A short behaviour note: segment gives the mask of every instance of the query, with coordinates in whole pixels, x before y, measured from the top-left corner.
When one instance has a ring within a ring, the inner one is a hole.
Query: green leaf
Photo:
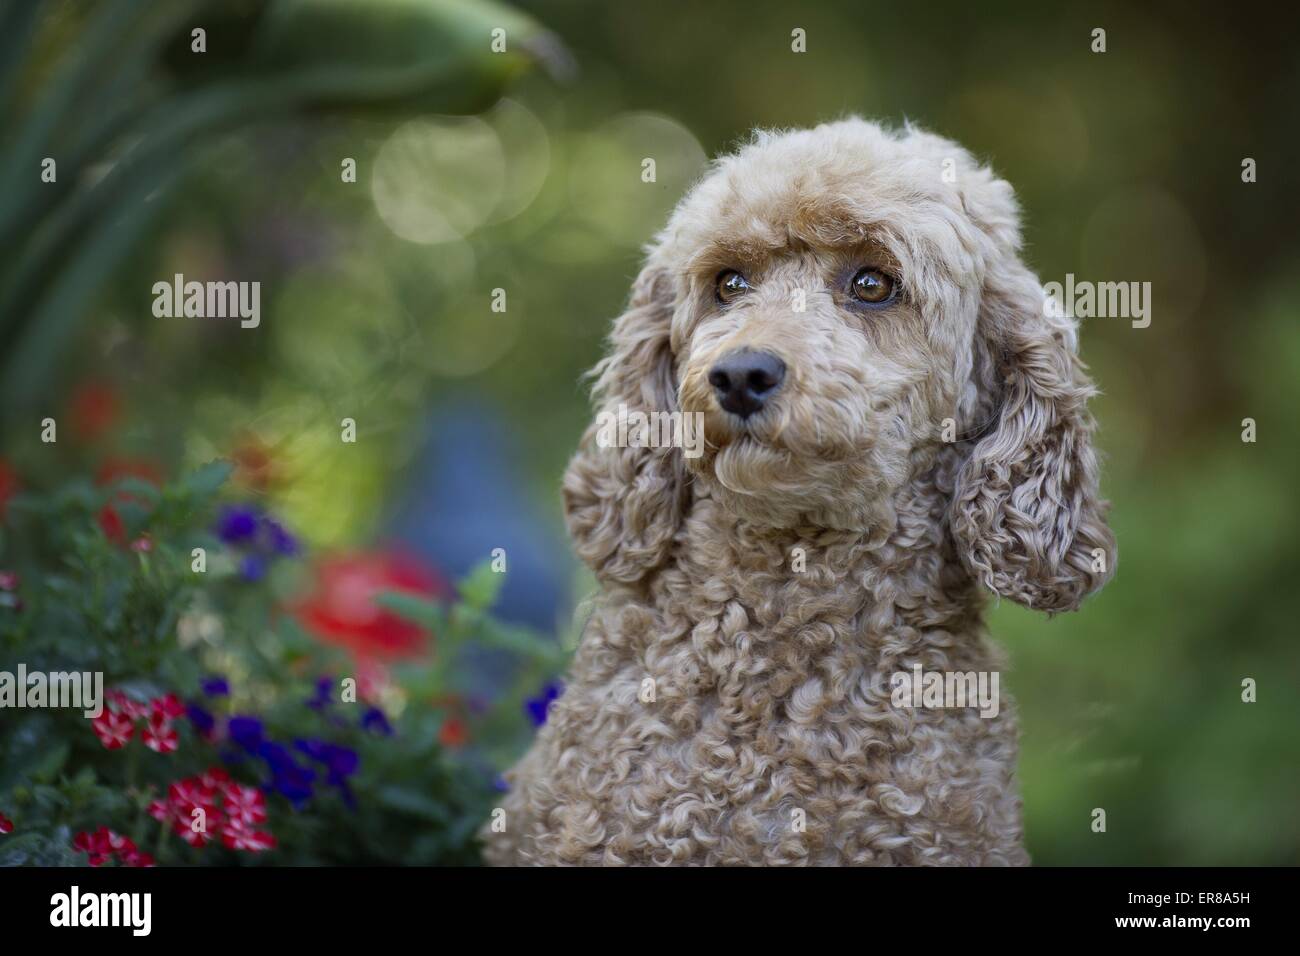
[[[437,634],[443,632],[446,619],[446,613],[441,603],[423,596],[397,591],[383,591],[375,597],[375,603],[424,628]]]
[[[211,498],[228,479],[233,472],[235,466],[231,462],[218,459],[201,466],[182,481],[181,486],[185,491],[201,499]]]
[[[303,94],[303,105],[335,109],[360,106],[451,113],[477,112],[493,103],[507,81],[537,59],[559,70],[565,57],[560,46],[529,17],[506,6],[481,0],[276,0],[266,11],[255,36],[249,64],[270,82],[284,82],[287,76]],[[504,52],[493,51],[493,30],[504,31]]]
[[[476,566],[458,585],[457,589],[463,601],[473,610],[486,610],[494,604],[504,580],[504,573],[493,572],[490,561],[485,561]]]
[[[160,493],[159,489],[152,483],[139,478],[128,476],[113,482],[110,490],[114,495],[119,494],[133,496],[151,504],[158,500]]]
[[[510,627],[486,618],[479,634],[479,642],[484,646],[507,650],[535,660],[539,660],[558,668],[563,662],[567,654],[557,642],[524,629]]]
[[[447,808],[435,800],[418,791],[397,786],[387,786],[380,789],[377,794],[381,802],[389,808],[424,818],[437,823],[444,823],[448,816]]]
[[[34,783],[48,783],[54,780],[62,770],[70,754],[71,748],[68,742],[60,740],[53,743],[38,759],[28,766],[26,772],[28,779]]]

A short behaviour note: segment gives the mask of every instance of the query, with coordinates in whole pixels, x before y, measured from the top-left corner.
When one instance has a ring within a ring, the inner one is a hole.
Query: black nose
[[[762,408],[766,400],[777,390],[784,378],[786,367],[783,360],[768,352],[743,349],[728,354],[716,363],[708,374],[708,381],[714,388],[722,408],[746,419]]]

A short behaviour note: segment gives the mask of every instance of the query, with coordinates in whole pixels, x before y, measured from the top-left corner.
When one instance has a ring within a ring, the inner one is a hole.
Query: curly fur
[[[896,708],[887,678],[898,671],[996,671],[1002,662],[980,624],[985,589],[1045,612],[1073,609],[1114,570],[1114,545],[1105,523],[1086,400],[1094,392],[1079,358],[1074,320],[1046,315],[1039,281],[1020,263],[1018,213],[1011,187],[953,143],[911,127],[895,132],[855,119],[795,132],[765,133],[724,159],[684,198],[653,245],[595,376],[596,410],[697,411],[705,417],[706,453],[690,460],[677,448],[605,448],[589,427],[564,479],[564,504],[575,548],[603,585],[565,684],[531,750],[511,772],[503,832],[483,832],[489,861],[544,864],[1025,864],[1016,778],[1017,729],[1011,701],[989,720],[974,709]],[[740,346],[772,351],[786,361],[787,379],[766,408],[745,422],[720,409],[705,376],[717,358]],[[903,295],[884,310],[862,309],[845,294],[849,277],[863,265],[878,266],[901,280]],[[713,295],[722,269],[741,269],[753,288],[725,307]],[[957,441],[943,441],[944,419],[956,424]],[[645,678],[653,678],[654,700],[641,699]],[[806,553],[806,570],[795,568],[795,548]]]

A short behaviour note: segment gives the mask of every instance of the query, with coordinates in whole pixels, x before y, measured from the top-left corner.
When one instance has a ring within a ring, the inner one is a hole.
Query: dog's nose
[[[768,352],[743,349],[727,354],[713,366],[708,375],[708,381],[714,388],[722,408],[746,419],[762,408],[766,401],[779,387],[785,375],[786,365],[779,357]]]

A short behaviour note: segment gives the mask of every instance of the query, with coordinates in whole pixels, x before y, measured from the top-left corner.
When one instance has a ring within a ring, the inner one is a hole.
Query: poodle
[[[951,141],[910,126],[898,131],[852,118],[797,132],[760,132],[738,152],[720,159],[683,199],[649,249],[626,312],[614,322],[608,354],[592,371],[598,417],[678,413],[702,425],[700,454],[637,434],[617,445],[593,422],[562,481],[566,521],[577,551],[602,585],[564,685],[529,751],[506,776],[511,788],[484,834],[486,859],[497,864],[883,865],[1027,865],[1015,771],[1017,732],[1014,704],[1001,696],[988,708],[952,694],[955,683],[998,675],[1004,658],[987,640],[980,620],[987,590],[1046,613],[1072,610],[1114,572],[1115,549],[1101,501],[1087,400],[1095,391],[1077,354],[1077,322],[1046,300],[1038,279],[1021,261],[1017,204],[1011,186]],[[925,674],[924,696],[898,691]]]

